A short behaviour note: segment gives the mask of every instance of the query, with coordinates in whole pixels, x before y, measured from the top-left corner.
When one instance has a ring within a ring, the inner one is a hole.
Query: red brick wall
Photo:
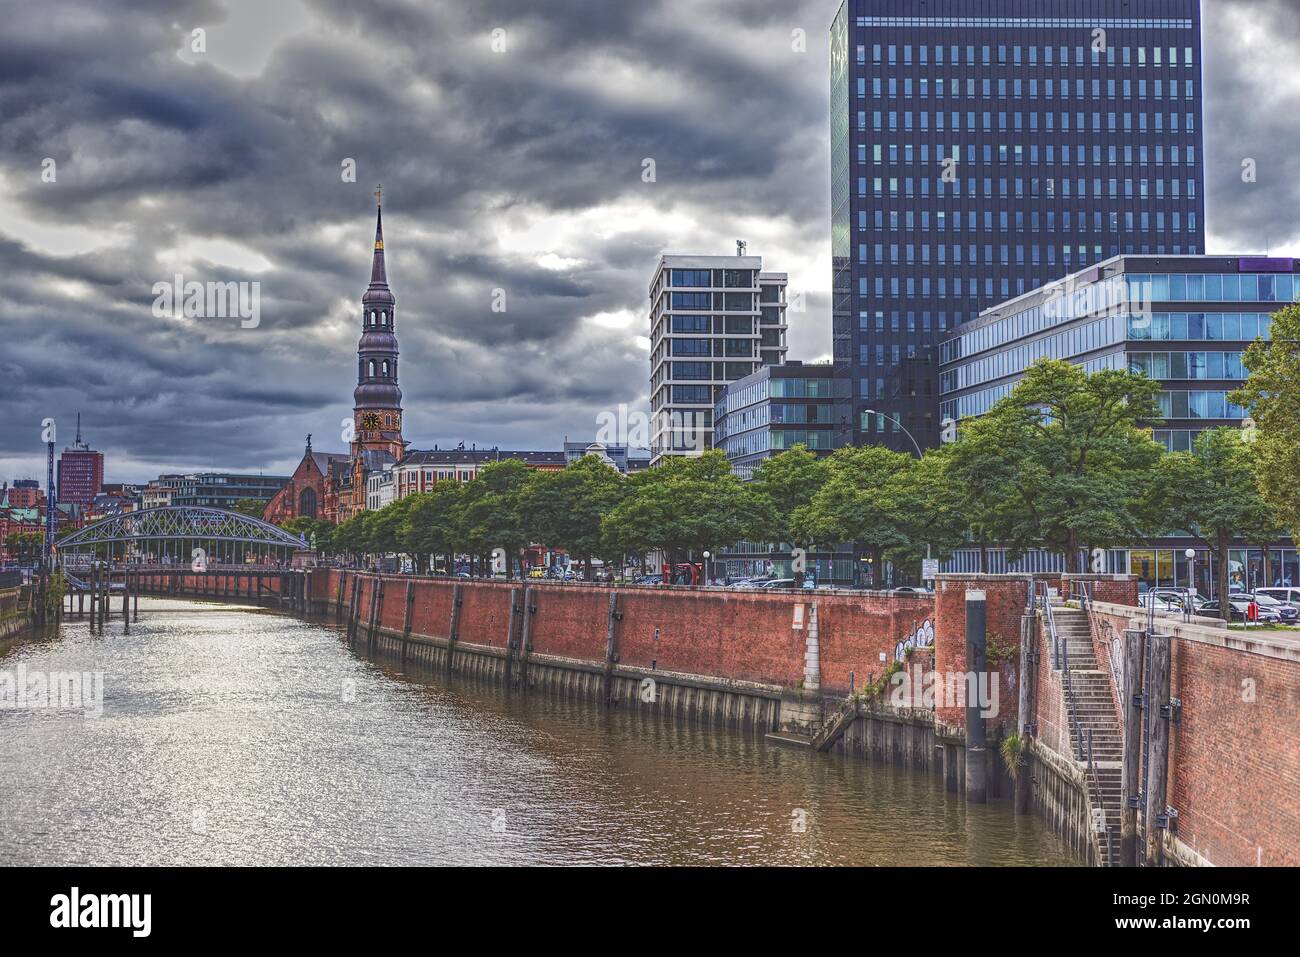
[[[923,595],[842,594],[838,595],[630,587],[617,589],[622,620],[617,627],[620,664],[796,688],[804,681],[804,656],[810,603],[818,602],[822,691],[833,695],[849,692],[851,672],[857,688],[884,671],[900,642],[934,618],[934,599]],[[534,652],[604,663],[610,589],[591,585],[532,584],[536,611],[530,623],[530,639]],[[459,637],[466,642],[503,647],[506,640],[512,586],[523,596],[523,583],[465,581]],[[450,622],[453,579],[416,579],[412,634],[445,637]],[[400,630],[404,624],[405,577],[391,577],[382,607],[384,627]],[[352,572],[318,570],[313,581],[313,597],[333,601],[342,574],[345,601],[350,601]],[[358,616],[367,622],[374,579],[365,575]],[[793,628],[795,605],[804,605],[802,629]]]
[[[1039,618],[1035,626],[1035,639],[1038,661],[1031,704],[1031,720],[1037,724],[1037,741],[1063,756],[1071,756],[1071,750],[1067,718],[1063,709],[1063,683],[1058,674],[1053,671],[1050,642],[1047,628]]]
[[[510,586],[503,583],[485,582],[465,583],[462,589],[462,603],[459,630],[459,641],[501,648],[506,647],[511,610]]]
[[[1124,575],[1108,575],[1075,574],[1060,576],[1060,581],[1055,584],[1066,598],[1072,594],[1071,588],[1072,582],[1086,582],[1090,587],[1090,591],[1094,601],[1105,602],[1126,605],[1138,605],[1138,584],[1136,576]]]
[[[532,616],[530,627],[530,643],[535,653],[604,663],[606,651],[609,594],[607,590],[583,586],[569,588],[537,587],[533,589],[533,603],[537,610]]]
[[[1300,866],[1300,660],[1266,650],[1271,638],[1266,632],[1257,636],[1157,616],[1158,629],[1171,635],[1171,696],[1182,700],[1181,721],[1171,727],[1168,803],[1178,811],[1177,836],[1181,842],[1219,866]],[[1040,740],[1062,754],[1070,753],[1060,708],[1061,688],[1053,676],[1045,634],[1040,641],[1041,663],[1036,693]],[[1122,636],[1135,617],[1145,624],[1145,614],[1138,607],[1098,609],[1094,641],[1099,666],[1112,680],[1113,700],[1122,723],[1121,699],[1110,670],[1110,634]]]
[[[414,587],[414,603],[412,611],[412,633],[418,635],[443,638],[449,637],[454,591],[454,583],[449,580],[425,580],[416,580]]]
[[[986,603],[987,636],[1019,649],[1021,618],[1025,611],[1029,589],[1027,577],[1003,575],[972,575],[943,574],[936,584],[936,656],[935,669],[939,676],[966,672],[968,668],[965,638],[966,594],[967,590],[984,590]],[[1009,729],[1016,725],[1018,709],[1019,654],[1017,650],[1010,660],[998,665],[998,716],[987,719],[990,728],[1004,721]],[[956,729],[965,729],[965,708],[946,702],[936,702],[936,720],[941,724]]]
[[[1171,737],[1170,802],[1179,812],[1178,837],[1217,865],[1300,866],[1300,662],[1175,638],[1172,643],[1171,694],[1183,701],[1181,723],[1173,727]]]

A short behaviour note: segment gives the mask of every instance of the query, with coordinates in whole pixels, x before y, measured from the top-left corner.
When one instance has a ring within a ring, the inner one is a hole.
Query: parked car
[[[920,587],[910,586],[900,586],[892,590],[893,594],[912,594],[927,595],[931,593],[928,590]]]
[[[793,589],[797,587],[796,580],[792,578],[786,578],[782,579],[771,579],[758,586],[765,590]]]
[[[1286,624],[1295,624],[1300,617],[1300,609],[1293,605],[1285,603],[1270,595],[1256,591],[1254,599],[1261,610],[1267,610],[1276,613],[1280,622]]]
[[[1184,601],[1182,597],[1172,595],[1147,592],[1138,597],[1141,607],[1162,612],[1173,612],[1182,613],[1184,609]]]
[[[1230,608],[1230,621],[1245,621],[1249,620],[1251,604],[1255,604],[1257,610],[1255,620],[1264,623],[1273,623],[1279,621],[1279,617],[1276,612],[1261,607],[1248,596],[1238,595],[1231,595],[1228,600]],[[1221,617],[1220,606],[1217,600],[1204,602],[1200,607],[1199,613],[1209,617]]]
[[[1300,588],[1288,586],[1273,586],[1256,589],[1255,594],[1268,596],[1289,605],[1300,607]]]

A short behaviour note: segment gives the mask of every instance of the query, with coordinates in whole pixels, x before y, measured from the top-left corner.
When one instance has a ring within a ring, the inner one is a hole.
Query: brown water
[[[124,637],[120,620],[94,638],[84,623],[67,623],[57,637],[0,648],[0,677],[73,670],[103,673],[102,715],[44,707],[0,710],[0,864],[713,864],[1034,865],[1072,863],[1063,845],[1034,818],[1016,818],[1006,801],[970,808],[927,775],[767,744],[755,734],[674,725],[656,718],[399,670],[358,657],[331,626],[229,605],[141,599],[141,618]]]

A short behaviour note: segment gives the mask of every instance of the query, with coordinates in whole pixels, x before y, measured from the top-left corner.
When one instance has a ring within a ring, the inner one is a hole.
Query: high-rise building
[[[940,430],[937,344],[981,311],[1116,255],[1185,255],[1205,252],[1199,0],[928,0],[844,0],[831,28],[831,180],[833,283],[833,356],[839,373],[850,380],[855,402],[854,441],[910,449],[904,427],[926,445],[936,444]]]
[[[91,504],[103,486],[104,476],[104,453],[92,449],[82,441],[79,413],[76,437],[73,445],[65,449],[58,460],[57,502],[85,506]]]
[[[713,407],[725,385],[752,373],[762,366],[781,363],[786,354],[787,273],[762,272],[762,257],[744,255],[744,244],[739,242],[737,256],[662,256],[650,286],[651,391],[651,465],[670,455],[696,454],[712,447]]]

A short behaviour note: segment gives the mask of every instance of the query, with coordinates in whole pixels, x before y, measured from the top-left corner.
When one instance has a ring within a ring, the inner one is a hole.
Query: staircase
[[[1089,804],[1094,813],[1094,827],[1102,826],[1095,835],[1101,866],[1110,866],[1112,853],[1118,854],[1121,808],[1122,730],[1115,716],[1109,675],[1098,667],[1091,636],[1089,616],[1085,610],[1054,603],[1052,610],[1058,639],[1061,644],[1069,674],[1066,702],[1069,713],[1068,731],[1073,751],[1072,757],[1085,775],[1088,785]],[[1089,736],[1091,739],[1091,768],[1088,761]],[[1104,822],[1098,818],[1098,808],[1103,812]],[[1106,827],[1110,828],[1111,838],[1107,838]]]
[[[822,752],[828,751],[843,735],[847,729],[858,717],[857,702],[853,697],[849,697],[823,726],[819,732],[812,738],[812,746],[815,751]]]

